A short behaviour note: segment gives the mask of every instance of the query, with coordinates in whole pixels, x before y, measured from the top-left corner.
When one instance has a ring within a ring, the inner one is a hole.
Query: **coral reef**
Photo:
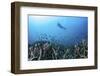
[[[67,47],[66,45],[66,47],[60,44],[53,42],[55,43],[48,41],[37,41],[33,43],[33,44],[28,46],[28,59],[29,61],[38,60],[50,60],[65,59],[77,59],[84,58],[88,58],[88,45],[86,40],[82,40],[82,41],[79,42],[81,43],[78,43],[73,46]]]

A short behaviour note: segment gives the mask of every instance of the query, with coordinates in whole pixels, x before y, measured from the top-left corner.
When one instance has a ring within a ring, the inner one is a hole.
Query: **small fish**
[[[57,23],[57,26],[62,29],[65,30],[67,29],[59,23]]]

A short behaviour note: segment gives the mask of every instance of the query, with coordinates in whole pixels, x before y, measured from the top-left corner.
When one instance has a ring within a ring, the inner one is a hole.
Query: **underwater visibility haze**
[[[38,60],[48,60],[65,59],[70,59],[87,58],[88,56],[88,18],[86,17],[69,16],[53,16],[37,15],[29,15],[28,18],[28,59],[29,61]]]

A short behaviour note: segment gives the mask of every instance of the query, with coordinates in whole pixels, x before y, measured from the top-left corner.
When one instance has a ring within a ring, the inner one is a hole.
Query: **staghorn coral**
[[[55,43],[48,41],[37,41],[33,43],[33,44],[29,46],[28,51],[28,59],[29,61],[38,60],[50,60],[65,59],[72,59],[87,58],[88,56],[88,45],[86,40],[82,40],[81,42],[74,45],[75,46],[67,47],[63,46],[60,44]]]

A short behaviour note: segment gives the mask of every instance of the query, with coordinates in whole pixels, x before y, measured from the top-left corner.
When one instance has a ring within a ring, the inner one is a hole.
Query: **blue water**
[[[35,15],[29,15],[28,18],[28,42],[29,44],[33,44],[36,41],[44,40],[51,41],[51,42],[56,41],[60,44],[67,45],[73,45],[77,43],[78,42],[79,42],[84,39],[87,40],[88,34],[88,18],[86,17],[70,16],[45,16],[39,15],[41,16]]]

